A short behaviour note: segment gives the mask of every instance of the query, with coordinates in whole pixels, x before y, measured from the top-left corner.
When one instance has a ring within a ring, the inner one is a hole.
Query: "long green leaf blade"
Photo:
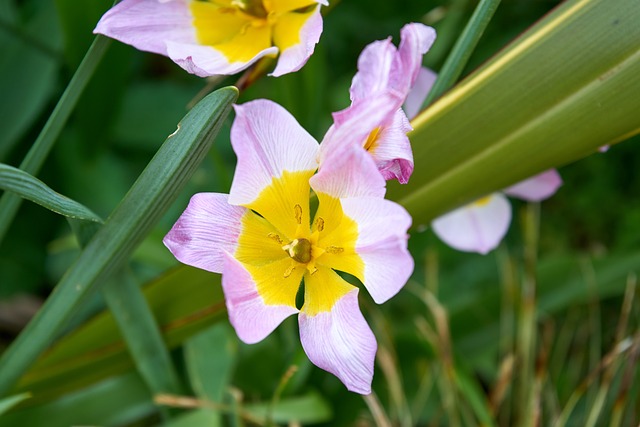
[[[97,222],[102,222],[101,218],[85,206],[54,191],[44,183],[31,175],[21,170],[5,164],[0,164],[0,189],[5,191],[12,192],[21,197],[38,204],[54,212],[65,216],[69,218]]]
[[[620,141],[640,131],[640,78],[640,11],[635,0],[569,0],[532,28],[509,47],[418,116],[412,123],[415,129],[410,136],[413,144],[416,169],[407,186],[389,185],[389,196],[404,205],[413,214],[416,225],[425,224],[448,210],[550,168],[569,163],[594,152],[599,146]]]
[[[206,97],[188,113],[178,126],[178,130],[167,139],[119,205],[83,251],[77,261],[66,273],[40,311],[0,359],[0,394],[6,393],[45,349],[50,345],[53,338],[85,298],[119,268],[177,196],[204,157],[237,96],[237,88],[223,88]]]
[[[31,393],[22,393],[22,394],[11,396],[0,400],[0,416],[19,403],[31,397]]]

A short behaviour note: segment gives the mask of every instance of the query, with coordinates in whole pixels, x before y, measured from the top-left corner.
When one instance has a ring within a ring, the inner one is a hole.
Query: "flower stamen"
[[[297,222],[299,225],[302,224],[302,207],[298,204],[297,203],[294,207],[294,212],[295,218]]]

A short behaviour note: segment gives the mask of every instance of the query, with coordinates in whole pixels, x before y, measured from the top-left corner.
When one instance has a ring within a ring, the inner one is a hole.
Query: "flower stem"
[[[479,3],[470,19],[446,60],[434,84],[425,101],[425,106],[429,105],[434,100],[440,96],[456,82],[466,65],[468,60],[498,7],[500,0],[480,0]]]

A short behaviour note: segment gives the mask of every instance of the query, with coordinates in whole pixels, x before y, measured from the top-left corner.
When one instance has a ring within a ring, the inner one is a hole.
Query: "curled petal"
[[[412,173],[414,167],[412,151],[410,142],[406,134],[412,129],[407,118],[402,110],[398,109],[392,121],[387,125],[381,128],[379,132],[373,136],[368,152],[373,158],[380,172],[386,180],[396,179],[403,184],[407,183]]]
[[[358,306],[358,288],[353,288],[333,304],[329,311],[313,313],[306,311],[304,306],[299,316],[301,343],[309,359],[317,366],[335,375],[344,383],[348,390],[362,394],[370,394],[375,355],[377,348],[377,344],[374,336],[361,313]],[[342,280],[337,274],[329,269],[327,274],[333,275],[331,280]],[[313,285],[322,287],[323,283],[316,283],[311,279]]]
[[[437,77],[436,73],[425,67],[421,67],[416,81],[413,87],[409,93],[404,104],[403,108],[407,116],[411,120],[419,113],[421,108]]]
[[[313,172],[317,167],[318,144],[298,123],[294,117],[280,105],[268,100],[255,100],[235,107],[236,115],[231,131],[231,142],[238,159],[236,170],[230,192],[229,203],[239,205],[248,205],[255,200],[264,189],[271,184],[273,179],[283,176],[284,172]]]
[[[342,200],[342,207],[345,215],[354,220],[358,226],[358,235],[355,247],[355,252],[365,264],[362,276],[356,274],[363,283],[376,303],[381,304],[395,295],[406,283],[413,271],[414,265],[413,259],[407,248],[408,237],[407,232],[412,222],[411,217],[405,209],[399,205],[386,199],[370,198],[355,198]],[[333,268],[341,270],[337,256]]]
[[[294,13],[283,14],[274,28],[274,42],[280,50],[280,55],[275,69],[270,75],[277,77],[287,73],[298,71],[306,62],[313,53],[322,33],[323,25],[322,18],[319,5],[313,11],[308,14]],[[299,30],[292,35],[292,31],[299,28]]]
[[[228,204],[228,198],[227,194],[209,193],[198,193],[192,197],[189,204],[183,213],[163,240],[164,244],[180,262],[212,272],[221,273],[223,269],[224,253],[234,251],[239,237],[241,226],[241,219],[247,210],[245,208]]]
[[[448,245],[458,250],[485,254],[497,247],[507,231],[511,220],[511,206],[503,194],[495,193],[478,201],[457,209],[434,220],[431,224],[436,235]]]
[[[257,283],[251,273],[238,261],[228,254],[224,255],[224,268],[222,278],[222,285],[230,321],[240,339],[244,342],[249,344],[259,342],[267,336],[287,317],[298,312],[295,306],[295,291],[292,300],[289,295],[288,302],[279,301],[271,296],[265,296],[265,291],[261,292],[264,283]],[[302,275],[291,275],[291,281],[296,281],[298,286]],[[273,303],[269,304],[269,299],[274,299]]]
[[[366,46],[361,53],[358,59],[358,71],[354,77],[350,89],[351,100],[355,103],[364,100],[373,95],[385,92],[389,89],[389,82],[397,52],[390,37],[384,40],[375,41]]]
[[[395,83],[402,92],[406,95],[414,85],[418,77],[422,62],[422,56],[430,49],[436,38],[436,33],[434,29],[425,25],[418,23],[411,23],[404,26],[401,30],[401,41],[398,51],[402,65],[401,69],[401,74],[395,76]]]
[[[504,190],[507,195],[529,201],[534,202],[543,200],[553,195],[562,184],[562,180],[559,174],[555,169],[551,169],[514,185]]]

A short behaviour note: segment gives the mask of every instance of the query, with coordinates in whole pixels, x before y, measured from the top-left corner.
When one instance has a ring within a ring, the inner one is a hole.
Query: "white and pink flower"
[[[322,18],[320,14],[320,6],[328,4],[326,0],[124,0],[111,9],[101,18],[94,31],[133,46],[138,49],[167,56],[187,71],[200,77],[234,74],[248,67],[259,59],[266,56],[280,56],[272,76],[278,76],[299,70],[313,52],[322,32]]]

